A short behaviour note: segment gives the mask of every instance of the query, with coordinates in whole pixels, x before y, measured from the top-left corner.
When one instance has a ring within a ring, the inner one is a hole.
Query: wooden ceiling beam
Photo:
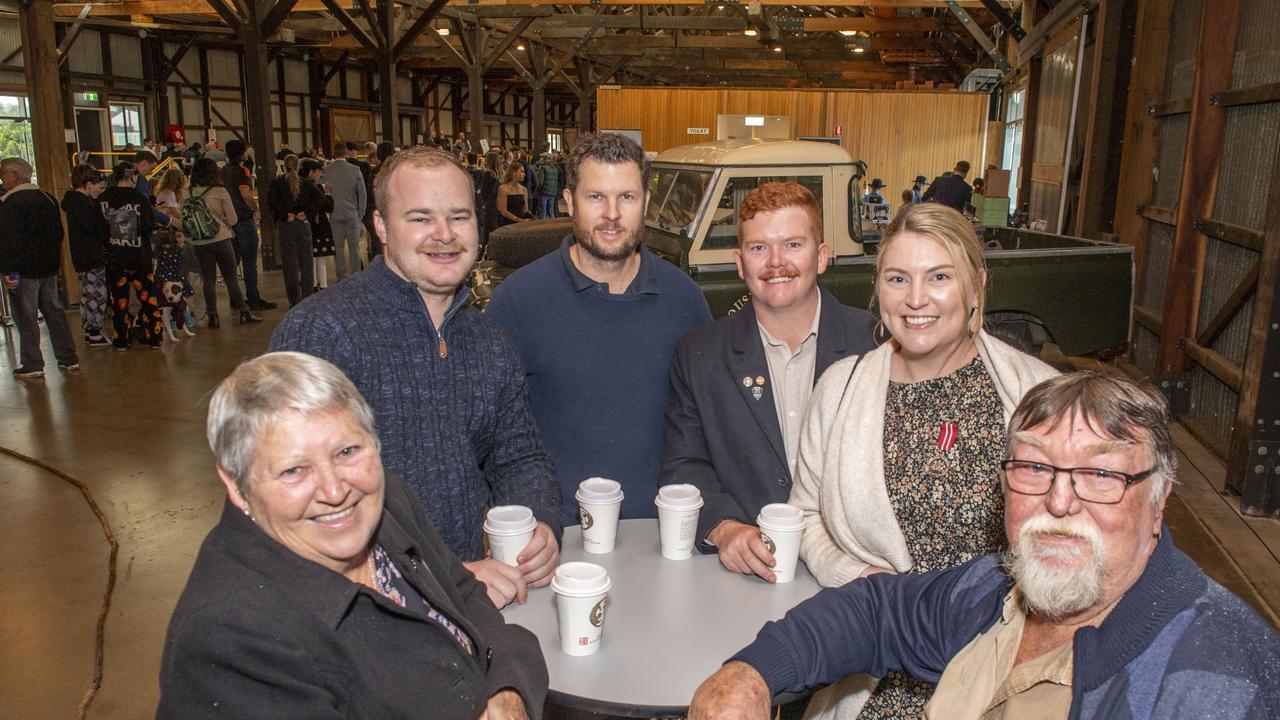
[[[824,17],[822,18],[806,18],[803,22],[805,32],[840,31],[854,31],[878,33],[883,32],[927,32],[936,30],[937,24],[936,19],[929,17],[880,18],[874,17]]]

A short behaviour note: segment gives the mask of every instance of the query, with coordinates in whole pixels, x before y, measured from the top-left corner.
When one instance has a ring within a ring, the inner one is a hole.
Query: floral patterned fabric
[[[473,640],[465,631],[429,604],[412,586],[403,576],[384,549],[379,545],[375,545],[373,549],[374,578],[379,593],[402,608],[413,611],[425,613],[428,618],[442,626],[472,656],[475,652]]]
[[[1004,455],[1005,425],[1002,402],[980,357],[971,362],[948,376],[911,384],[890,382],[886,403],[884,431],[884,460],[886,488],[897,519],[914,562],[912,572],[928,572],[952,567],[1004,548],[1004,503],[998,466]],[[921,717],[935,686],[900,672],[891,672],[883,678],[858,717],[864,720]],[[955,432],[948,437],[947,422]]]

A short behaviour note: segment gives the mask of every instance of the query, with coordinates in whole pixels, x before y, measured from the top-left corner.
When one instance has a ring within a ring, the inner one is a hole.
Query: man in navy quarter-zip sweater
[[[531,412],[525,375],[515,348],[503,330],[470,306],[464,282],[478,254],[478,237],[470,178],[453,157],[433,148],[415,147],[389,157],[376,180],[374,226],[386,250],[367,269],[290,310],[273,334],[270,350],[297,350],[324,358],[343,370],[373,407],[385,466],[403,473],[448,546],[486,586],[496,607],[526,600],[527,588],[548,585],[558,560],[560,489]],[[483,557],[483,508],[511,504],[531,507],[538,522],[533,540],[519,555],[516,568]]]

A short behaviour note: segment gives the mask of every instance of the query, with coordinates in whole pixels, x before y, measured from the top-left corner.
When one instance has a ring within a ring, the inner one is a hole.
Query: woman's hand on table
[[[543,587],[550,583],[560,558],[558,544],[553,531],[546,523],[538,522],[531,541],[518,555],[519,564],[516,569],[520,571],[527,586],[532,588]]]
[[[731,661],[704,681],[697,689],[689,707],[688,720],[769,720],[771,707],[769,690],[764,680],[754,668],[746,663]]]
[[[479,720],[527,720],[528,716],[523,699],[517,692],[511,689],[503,689],[493,695],[489,700]]]
[[[724,520],[717,524],[707,536],[708,540],[717,547],[720,561],[725,568],[733,572],[745,574],[754,574],[771,583],[776,582],[776,576],[772,570],[775,560],[762,541],[759,528],[733,520]]]
[[[491,559],[486,559],[463,564],[474,574],[477,580],[484,584],[489,598],[496,608],[501,609],[515,600],[523,605],[527,598],[527,584],[519,568]]]

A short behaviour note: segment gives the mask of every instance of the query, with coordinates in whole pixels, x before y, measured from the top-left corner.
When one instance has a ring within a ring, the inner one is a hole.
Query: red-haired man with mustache
[[[718,552],[721,563],[730,570],[774,581],[773,559],[753,522],[764,504],[787,502],[798,453],[800,428],[814,383],[830,364],[851,354],[863,354],[875,347],[872,318],[867,312],[846,306],[816,284],[829,262],[829,247],[823,240],[820,206],[811,191],[794,182],[767,182],[749,192],[738,212],[739,239],[734,261],[752,297],[746,308],[681,338],[673,358],[666,412],[664,460],[661,484],[690,483],[699,487],[705,504],[700,514],[696,546],[704,553]]]
[[[856,673],[901,669],[938,685],[925,711],[925,718],[1152,718],[1264,719],[1280,717],[1280,636],[1242,601],[1211,579],[1172,543],[1162,515],[1178,468],[1167,405],[1155,389],[1095,371],[1056,376],[1028,391],[1011,418],[1003,465],[1009,550],[939,572],[901,575],[879,574],[825,590],[761,630],[757,639],[700,686],[691,704],[690,720],[767,718],[771,694],[799,691]]]

